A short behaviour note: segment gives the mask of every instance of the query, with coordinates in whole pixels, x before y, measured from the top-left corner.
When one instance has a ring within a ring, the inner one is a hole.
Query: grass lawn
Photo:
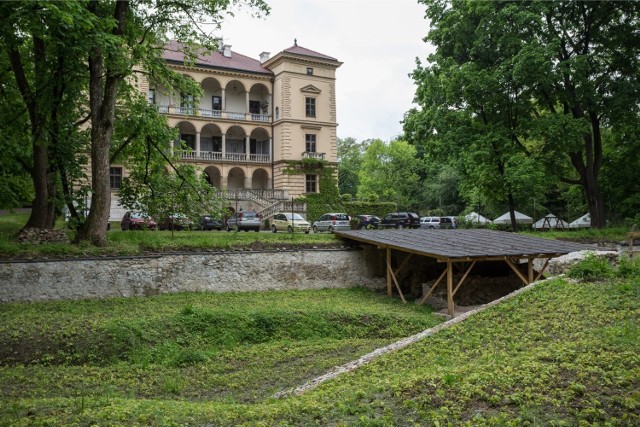
[[[165,231],[119,231],[119,223],[112,223],[112,230],[107,233],[109,244],[105,247],[96,247],[86,244],[79,245],[59,244],[26,245],[15,242],[14,237],[28,220],[28,214],[22,213],[0,215],[0,258],[77,257],[100,256],[135,255],[151,252],[174,251],[208,251],[253,248],[258,242],[258,247],[266,249],[288,248],[331,247],[341,246],[343,242],[332,234],[326,233],[295,234],[260,232],[181,231],[177,232]],[[522,232],[525,234],[543,238],[560,239],[591,243],[596,242],[618,242],[626,239],[627,228],[609,228],[600,230],[596,229],[543,232]],[[63,228],[65,224],[61,221],[58,228]],[[68,235],[73,239],[73,232],[69,230]]]
[[[401,303],[363,289],[291,292],[162,295],[154,298],[0,305],[1,387],[0,418],[2,425],[133,425],[394,426],[469,425],[514,426],[518,425],[561,426],[588,425],[634,426],[640,424],[640,274],[596,283],[577,283],[562,279],[552,280],[457,325],[298,396],[274,400],[273,393],[294,386],[386,343],[436,324],[439,320],[425,307]]]
[[[341,246],[343,242],[330,233],[280,233],[260,232],[190,231],[119,231],[119,224],[112,224],[112,229],[107,234],[109,244],[105,247],[97,247],[87,244],[78,245],[58,244],[24,245],[13,240],[15,236],[28,220],[28,214],[17,213],[0,216],[0,257],[7,258],[70,257],[133,255],[163,251],[194,251],[231,250],[252,247],[257,242],[265,249],[275,248]],[[69,238],[73,238],[73,231],[68,231]],[[65,223],[60,223],[62,229]]]

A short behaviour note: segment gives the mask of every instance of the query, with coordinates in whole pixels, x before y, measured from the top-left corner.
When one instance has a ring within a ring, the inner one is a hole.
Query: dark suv
[[[372,215],[360,214],[362,215],[357,215],[358,223],[358,229],[375,229],[379,228],[381,219],[376,216]]]
[[[403,228],[412,228],[416,229],[420,228],[420,220],[419,216],[415,213],[409,212],[392,212],[385,216],[380,223],[380,228],[394,228],[398,229]]]

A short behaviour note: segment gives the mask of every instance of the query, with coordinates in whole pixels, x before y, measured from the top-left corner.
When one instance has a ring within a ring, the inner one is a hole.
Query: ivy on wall
[[[324,213],[336,211],[341,211],[341,201],[339,195],[337,180],[337,167],[322,159],[305,158],[299,161],[288,161],[284,173],[290,175],[316,175],[318,178],[318,183],[319,192],[315,193],[309,193],[296,200],[307,204],[307,219],[310,221],[315,221]]]
[[[288,175],[318,175],[319,192],[306,194],[295,201],[307,203],[307,220],[312,222],[316,220],[322,215],[328,212],[344,212],[353,217],[359,214],[370,214],[383,217],[390,212],[397,210],[397,204],[390,202],[368,202],[352,201],[349,195],[340,196],[337,179],[337,167],[330,164],[326,160],[306,158],[300,161],[288,161],[284,173]]]

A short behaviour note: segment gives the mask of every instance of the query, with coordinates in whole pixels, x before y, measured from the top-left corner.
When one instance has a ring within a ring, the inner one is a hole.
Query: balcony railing
[[[235,112],[209,109],[189,107],[182,107],[166,105],[156,105],[158,112],[164,114],[173,114],[187,116],[195,116],[211,118],[224,118],[232,120],[248,120],[260,122],[270,122],[270,114],[251,114],[240,112]]]
[[[325,154],[326,153],[310,152],[306,151],[308,152],[303,152],[302,155],[303,159],[306,158],[310,158],[315,159],[324,160]]]
[[[266,114],[252,114],[251,116],[251,120],[254,121],[268,122],[269,120],[269,116]]]
[[[215,117],[217,118],[222,117],[222,112],[221,110],[203,109],[199,109],[200,115],[204,117]]]
[[[272,201],[283,201],[289,199],[287,190],[263,189],[238,189],[234,190],[220,190],[217,192],[217,196],[226,198],[232,200],[247,200],[264,202],[265,200]]]
[[[236,162],[263,163],[271,163],[271,156],[267,154],[250,154],[248,157],[246,153],[225,153],[224,158],[222,152],[201,151],[199,155],[193,150],[179,150],[180,159],[191,160],[219,161]]]
[[[226,116],[228,119],[239,120],[244,120],[245,118],[245,113],[230,112],[226,112]]]

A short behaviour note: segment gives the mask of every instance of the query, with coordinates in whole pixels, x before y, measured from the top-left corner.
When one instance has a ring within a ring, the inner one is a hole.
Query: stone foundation
[[[358,286],[384,288],[385,284],[383,277],[372,277],[362,250],[310,250],[306,251],[235,251],[200,254],[184,254],[106,259],[66,260],[41,262],[10,262],[0,264],[0,302],[37,301],[143,296],[190,291],[215,292],[238,291],[256,291],[298,289],[343,288]]]

